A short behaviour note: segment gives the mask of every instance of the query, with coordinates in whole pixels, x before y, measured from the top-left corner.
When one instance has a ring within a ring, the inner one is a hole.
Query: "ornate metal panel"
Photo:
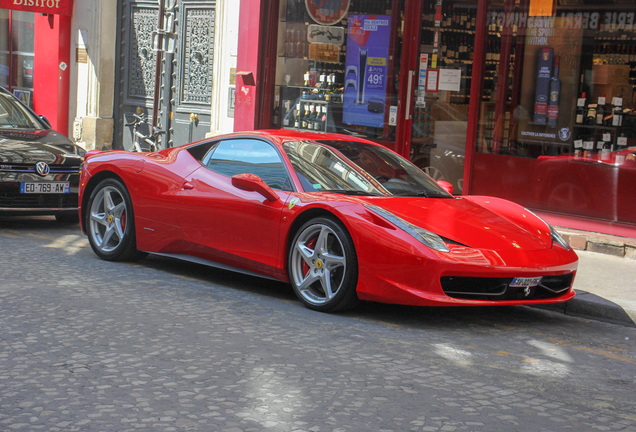
[[[157,29],[158,13],[158,9],[154,8],[141,7],[133,5],[131,9],[131,17],[129,29],[129,51],[128,60],[128,89],[127,96],[131,98],[142,98],[153,99],[155,76],[155,55],[152,48],[152,32]]]
[[[175,54],[165,53],[163,57],[158,112],[158,125],[168,132],[162,138],[161,147],[178,145],[203,138],[210,129],[210,115],[212,96],[212,87],[215,21],[216,17],[216,2],[208,0],[177,0],[173,7],[169,12],[174,15],[177,35]],[[114,148],[131,150],[132,146],[132,135],[129,127],[125,126],[126,114],[141,112],[151,117],[155,83],[156,54],[153,50],[152,33],[157,29],[158,17],[158,0],[122,0],[118,2],[118,44],[117,77],[119,84],[116,100]]]
[[[182,50],[179,56],[180,65],[177,69],[178,93],[176,101],[181,111],[209,112],[212,98],[212,74],[215,21],[214,1],[206,4],[188,5],[184,1],[182,15],[182,27],[180,36],[183,41]]]

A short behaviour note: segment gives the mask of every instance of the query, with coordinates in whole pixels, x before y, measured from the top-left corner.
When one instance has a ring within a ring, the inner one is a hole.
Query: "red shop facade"
[[[0,0],[0,85],[9,90],[37,113],[46,117],[56,131],[68,136],[69,106],[71,19],[73,9],[73,0]]]
[[[491,195],[509,199],[537,211],[553,225],[636,238],[636,21],[636,2],[617,0],[241,0],[234,130],[285,128],[362,136],[386,146],[406,157],[434,177],[452,183],[456,194]]]

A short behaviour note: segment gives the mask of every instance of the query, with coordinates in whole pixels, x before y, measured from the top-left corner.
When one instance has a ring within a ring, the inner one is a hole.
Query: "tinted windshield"
[[[330,141],[324,140],[319,144],[307,142],[286,142],[284,147],[288,157],[306,192],[317,191],[328,191],[369,195],[422,196],[451,198],[452,196],[442,189],[436,182],[414,165],[398,155],[381,146],[344,140]]]
[[[0,92],[0,128],[25,129],[42,129],[44,128],[40,121],[28,110],[19,103],[11,95],[4,92]]]

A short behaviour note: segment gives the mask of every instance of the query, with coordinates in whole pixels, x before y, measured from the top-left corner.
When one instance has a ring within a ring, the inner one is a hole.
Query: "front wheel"
[[[292,286],[298,298],[310,309],[326,312],[340,311],[354,307],[359,303],[356,293],[358,274],[357,257],[351,237],[344,227],[339,223],[329,218],[315,218],[304,224],[297,233],[290,247],[288,263],[289,275]]]
[[[120,181],[111,178],[101,181],[93,191],[88,202],[87,227],[89,242],[94,252],[102,259],[110,261],[132,260],[141,258],[144,254],[139,253],[136,248],[135,228],[132,202],[126,188]]]

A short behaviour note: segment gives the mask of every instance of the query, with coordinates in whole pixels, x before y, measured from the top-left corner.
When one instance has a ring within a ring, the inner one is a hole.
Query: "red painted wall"
[[[259,62],[261,14],[261,0],[241,0],[240,7],[239,33],[238,40],[237,74],[244,72],[251,72],[256,85],[249,85],[245,83],[241,75],[237,75],[234,120],[234,131],[255,130],[255,121],[257,97],[256,91],[259,86],[258,66]]]
[[[70,64],[71,17],[59,15],[43,15],[35,14],[34,66],[34,80],[33,105],[36,113],[46,116],[54,130],[68,136],[69,108]],[[59,66],[63,63],[67,64],[65,70]]]

